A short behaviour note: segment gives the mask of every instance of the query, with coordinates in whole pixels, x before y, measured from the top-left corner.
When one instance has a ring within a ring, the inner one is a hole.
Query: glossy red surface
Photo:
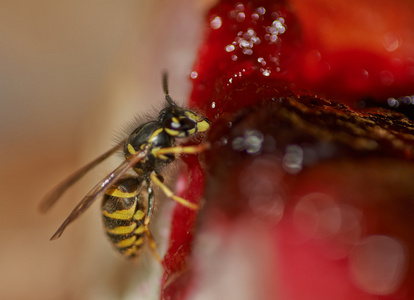
[[[161,299],[236,299],[413,299],[414,264],[408,258],[414,256],[413,191],[410,181],[413,176],[413,155],[414,127],[410,119],[389,110],[358,107],[362,103],[389,105],[389,99],[413,94],[414,72],[413,58],[408,54],[373,50],[372,44],[363,45],[328,47],[326,35],[320,38],[310,29],[313,25],[300,9],[284,1],[228,1],[220,1],[207,15],[205,37],[192,73],[193,87],[189,105],[202,110],[214,122],[207,138],[213,147],[201,156],[206,166],[203,170],[194,157],[184,157],[190,171],[186,176],[188,188],[180,196],[195,202],[203,198],[204,204],[198,215],[178,205],[173,214],[170,247],[164,259],[165,271]],[[338,33],[349,39],[342,27]],[[374,252],[378,248],[389,252]],[[297,7],[301,1],[292,1]]]
[[[365,99],[382,102],[386,102],[388,98],[410,95],[414,81],[414,60],[412,35],[403,40],[394,27],[385,31],[379,51],[375,42],[370,43],[369,32],[358,31],[358,24],[339,27],[333,46],[326,42],[326,37],[320,38],[315,23],[321,22],[314,11],[309,11],[315,22],[309,22],[309,17],[303,20],[292,12],[296,9],[299,13],[301,10],[284,1],[223,1],[209,12],[206,27],[206,38],[199,51],[199,57],[194,68],[193,78],[194,87],[190,103],[202,108],[211,119],[226,111],[234,111],[242,106],[254,103],[256,89],[270,89],[282,95],[292,92],[301,93],[313,93],[351,104],[356,104]],[[337,45],[342,36],[345,41],[354,34],[359,38],[359,44]],[[228,101],[228,96],[236,93],[238,102]],[[329,15],[331,23],[335,24],[336,19],[343,16]],[[385,15],[376,16],[386,27]],[[310,4],[295,1],[299,8]],[[329,25],[326,15],[318,16]],[[360,40],[367,40],[366,45]],[[409,5],[406,9],[414,8]],[[348,18],[353,21],[352,15]]]

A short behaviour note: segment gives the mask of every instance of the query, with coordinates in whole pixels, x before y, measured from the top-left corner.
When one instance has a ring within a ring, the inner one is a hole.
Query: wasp
[[[196,154],[202,152],[209,146],[205,143],[197,145],[185,146],[180,145],[178,141],[195,136],[208,130],[211,122],[205,117],[191,110],[178,106],[169,95],[167,78],[167,74],[163,73],[163,89],[167,106],[160,111],[158,118],[138,126],[128,137],[114,147],[71,175],[49,192],[43,200],[40,207],[41,211],[46,212],[61,196],[65,191],[85,175],[89,171],[109,157],[120,150],[124,152],[125,160],[113,171],[92,188],[77,205],[51,238],[52,241],[60,237],[68,225],[74,221],[85,212],[94,201],[99,198],[103,199],[101,208],[104,227],[107,235],[116,249],[128,258],[133,258],[139,255],[146,236],[149,241],[149,245],[156,259],[161,261],[156,251],[156,245],[148,228],[154,208],[154,198],[153,185],[157,186],[171,199],[192,210],[198,210],[198,205],[176,195],[163,183],[163,178],[160,173],[165,165],[172,163],[179,154]],[[133,169],[132,176],[127,173]]]

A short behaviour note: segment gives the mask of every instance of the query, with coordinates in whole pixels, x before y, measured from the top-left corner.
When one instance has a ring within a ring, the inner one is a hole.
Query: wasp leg
[[[149,241],[149,245],[152,253],[156,260],[161,264],[162,264],[162,261],[156,249],[157,247],[157,246],[152,236],[152,235],[149,230],[148,227],[145,227],[145,231]]]
[[[162,265],[162,261],[156,249],[158,247],[157,246],[150,231],[149,230],[148,225],[150,221],[152,214],[154,203],[154,193],[150,185],[150,180],[147,180],[148,200],[148,205],[146,217],[144,221],[144,224],[145,232],[148,238],[150,248],[153,255],[157,261]]]
[[[148,202],[146,218],[144,222],[144,225],[147,226],[150,222],[150,221],[152,214],[154,203],[154,194],[153,190],[151,186],[151,182],[148,178],[146,181],[147,186],[148,198]]]
[[[178,146],[165,148],[157,149],[154,151],[155,156],[159,157],[163,155],[170,154],[180,154],[184,153],[189,154],[195,154],[200,153],[206,150],[210,147],[210,143],[202,143],[204,144],[189,146]]]
[[[184,153],[189,154],[195,154],[200,153],[204,151],[210,147],[210,143],[202,143],[204,144],[189,146],[178,146],[166,148],[157,149],[154,153],[155,157],[161,158],[165,155],[170,154],[180,154]],[[185,199],[177,196],[160,180],[155,172],[152,172],[150,175],[152,182],[162,189],[166,196],[170,198],[184,206],[190,209],[198,211],[199,207],[197,204],[192,203]]]
[[[197,211],[200,207],[196,204],[192,203],[185,199],[177,196],[163,183],[162,183],[155,172],[152,172],[150,175],[151,181],[159,187],[160,187],[167,197],[168,197],[186,207],[193,210]]]

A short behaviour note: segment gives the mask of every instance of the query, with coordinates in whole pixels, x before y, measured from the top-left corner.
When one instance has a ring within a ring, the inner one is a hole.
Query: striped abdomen
[[[128,258],[132,258],[138,255],[144,243],[146,229],[144,225],[144,221],[146,216],[146,210],[140,197],[140,188],[141,182],[136,178],[124,178],[106,192],[103,198],[102,209],[104,227],[109,238],[113,244],[122,254]]]

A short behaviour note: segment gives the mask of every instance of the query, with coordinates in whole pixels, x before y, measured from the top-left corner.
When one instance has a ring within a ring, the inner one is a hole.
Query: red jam
[[[191,76],[194,85],[189,104],[201,110],[214,122],[206,140],[213,146],[200,157],[204,162],[203,169],[195,157],[187,156],[183,158],[190,168],[182,178],[187,187],[179,195],[191,201],[204,203],[197,214],[177,204],[172,222],[170,246],[164,259],[165,270],[161,299],[194,299],[197,295],[206,299],[344,299],[413,299],[414,266],[410,257],[414,257],[413,191],[411,182],[414,177],[414,127],[410,118],[414,99],[414,58],[397,52],[375,51],[368,45],[328,47],[326,35],[319,37],[310,28],[315,25],[304,14],[299,0],[288,3],[284,1],[243,1],[223,0],[211,9],[206,20],[206,36]],[[384,45],[390,49],[399,46],[390,40]],[[344,31],[337,31],[345,39],[349,38]],[[316,11],[309,10],[311,16],[318,17]],[[405,115],[395,112],[402,107]]]
[[[366,99],[379,102],[385,102],[391,97],[411,96],[412,88],[414,84],[414,45],[401,47],[406,44],[414,44],[408,38],[403,41],[394,28],[384,34],[381,50],[373,49],[371,44],[337,46],[341,36],[347,39],[348,35],[359,34],[361,39],[366,39],[365,32],[354,33],[354,24],[340,27],[333,45],[327,43],[326,39],[320,38],[317,34],[322,31],[321,36],[327,29],[315,29],[316,24],[324,22],[329,26],[329,21],[336,26],[334,16],[315,16],[312,23],[307,15],[295,7],[306,18],[298,19],[291,4],[284,1],[223,1],[212,9],[208,16],[206,38],[199,51],[199,57],[195,65],[192,75],[194,87],[190,103],[205,110],[209,118],[214,119],[223,112],[234,111],[241,107],[255,102],[258,98],[257,88],[265,96],[276,93],[283,96],[291,92],[302,93],[313,93],[351,104],[357,104]],[[380,17],[388,17],[385,15],[377,16],[378,22],[387,23]],[[229,95],[234,95],[236,102],[228,101]],[[308,4],[297,3],[299,8]]]

